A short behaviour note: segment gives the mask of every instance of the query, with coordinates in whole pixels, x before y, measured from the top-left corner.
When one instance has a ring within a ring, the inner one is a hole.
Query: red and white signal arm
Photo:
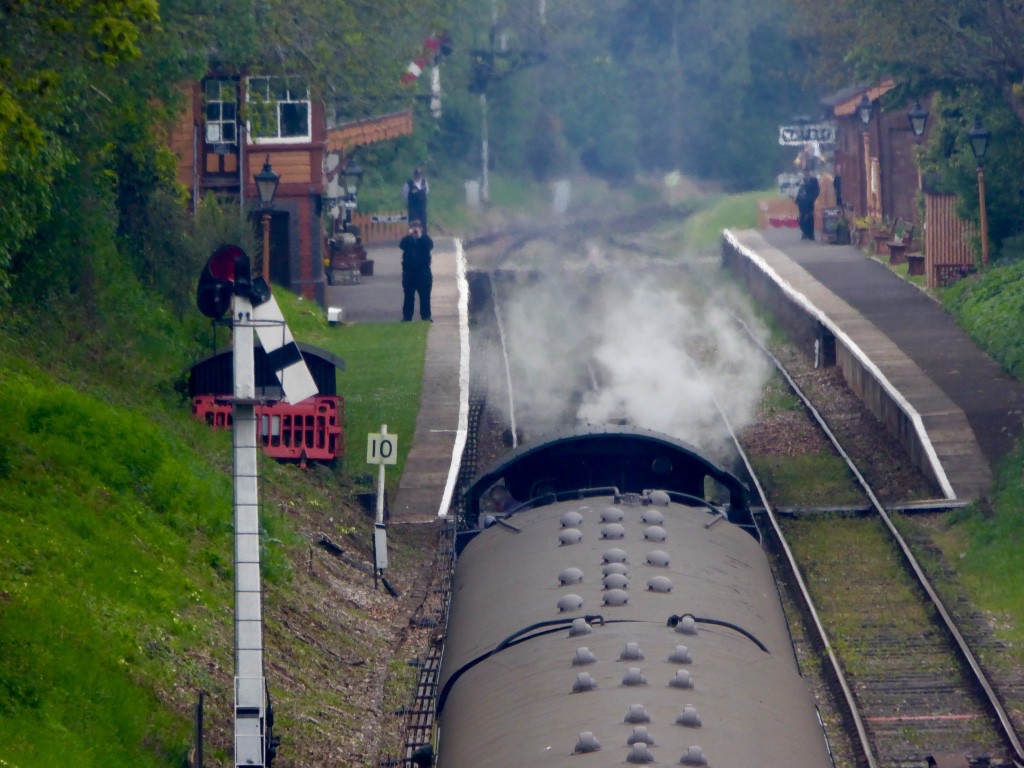
[[[376,464],[393,465],[397,463],[398,448],[397,443],[397,435],[389,433],[370,433],[368,437],[367,464]]]

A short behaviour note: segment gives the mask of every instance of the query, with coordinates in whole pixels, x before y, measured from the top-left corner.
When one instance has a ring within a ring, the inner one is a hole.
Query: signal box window
[[[295,78],[273,77],[253,77],[248,80],[247,98],[249,103],[250,133],[255,143],[284,143],[300,141],[310,141],[312,137],[311,129],[309,89],[305,81]]]
[[[207,144],[237,144],[237,82],[231,79],[207,79],[204,84],[204,93],[206,108],[205,140]]]

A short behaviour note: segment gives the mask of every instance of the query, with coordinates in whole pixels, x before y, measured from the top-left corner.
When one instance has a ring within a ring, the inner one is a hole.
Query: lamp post
[[[364,171],[354,160],[350,160],[341,174],[343,181],[345,192],[344,206],[345,208],[345,216],[343,228],[346,232],[351,221],[351,211],[357,206],[357,195],[364,175]]]
[[[929,113],[922,108],[919,100],[915,100],[914,106],[908,114],[908,120],[918,146],[920,148],[920,141],[925,131]],[[920,149],[919,149],[917,158],[918,184],[918,190],[922,190],[922,179]]]
[[[980,118],[976,117],[972,128],[968,135],[972,151],[976,160],[979,191],[980,219],[982,262],[983,267],[987,267],[989,262],[989,253],[987,227],[987,216],[985,192],[984,160],[991,134],[981,123]]]
[[[274,199],[280,178],[273,170],[267,154],[262,170],[254,175],[262,213],[261,217],[263,233],[262,277],[269,286],[270,280],[270,233],[271,211]]]
[[[856,111],[862,127],[864,162],[864,188],[866,213],[870,216],[874,213],[870,188],[871,182],[871,173],[869,127],[873,114],[874,106],[865,92],[857,106]]]

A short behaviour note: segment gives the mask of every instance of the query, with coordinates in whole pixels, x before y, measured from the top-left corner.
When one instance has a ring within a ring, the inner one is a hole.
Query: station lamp
[[[972,151],[976,160],[979,191],[980,221],[980,232],[983,267],[987,267],[989,262],[989,248],[987,228],[987,210],[985,192],[984,162],[987,149],[992,134],[983,126],[979,117],[975,117],[974,124],[968,135]]]
[[[871,189],[872,165],[870,147],[869,126],[873,115],[874,107],[866,92],[856,107],[856,112],[862,126],[863,152],[863,192],[866,209],[869,215],[876,215],[880,214],[877,196],[872,196]]]
[[[269,155],[267,155],[262,170],[258,173],[254,174],[254,181],[255,181],[260,202],[262,208],[269,208],[273,204],[280,178],[273,170],[269,160]]]
[[[975,117],[974,124],[968,135],[970,142],[972,151],[979,166],[983,165],[991,134],[982,124],[979,117]]]
[[[865,92],[858,105],[856,110],[862,125],[862,128],[866,131],[869,124],[872,118],[874,108],[872,103]]]
[[[261,216],[263,235],[262,276],[268,286],[270,282],[270,232],[271,210],[280,179],[279,175],[274,172],[270,163],[268,153],[262,169],[259,173],[253,174],[260,202],[260,207],[263,212]]]
[[[357,204],[357,195],[364,175],[364,171],[355,160],[349,160],[341,174],[345,192],[345,197],[344,201],[345,213],[343,227],[347,232],[351,219],[351,213]]]
[[[913,133],[915,137],[920,138],[924,133],[929,113],[922,108],[919,100],[916,100],[913,108],[908,114],[908,119]]]
[[[349,200],[355,200],[363,178],[364,170],[353,160],[348,163],[342,173],[346,195]]]

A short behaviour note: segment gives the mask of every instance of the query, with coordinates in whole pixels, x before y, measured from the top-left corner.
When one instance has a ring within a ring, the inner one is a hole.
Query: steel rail
[[[984,694],[992,715],[998,720],[1004,736],[1015,753],[1015,765],[1024,766],[1024,749],[1009,716],[973,652],[909,546],[863,476],[826,423],[824,419],[779,360],[761,343],[742,319],[734,318],[752,341],[775,366],[812,416],[846,464],[869,499],[873,507],[897,543],[906,562],[933,604],[963,661],[971,669],[975,682]],[[750,471],[772,523],[785,549],[787,559],[792,557],[778,526],[777,520],[769,506],[745,456],[740,449],[744,461]],[[810,599],[802,579],[794,568],[806,601]],[[844,696],[849,691],[848,686],[843,682]],[[815,623],[820,625],[815,611]],[[828,654],[832,660],[831,647]],[[862,726],[858,725],[858,735]],[[792,559],[789,566],[794,567]]]
[[[838,658],[812,599],[807,585],[797,564],[796,559],[783,534],[779,522],[748,457],[741,445],[730,421],[716,400],[716,404],[727,428],[728,432],[753,483],[775,534],[775,538],[782,550],[791,575],[798,587],[805,609],[811,618],[834,675],[846,702],[847,712],[856,731],[862,754],[868,768],[880,768],[857,703]]]

